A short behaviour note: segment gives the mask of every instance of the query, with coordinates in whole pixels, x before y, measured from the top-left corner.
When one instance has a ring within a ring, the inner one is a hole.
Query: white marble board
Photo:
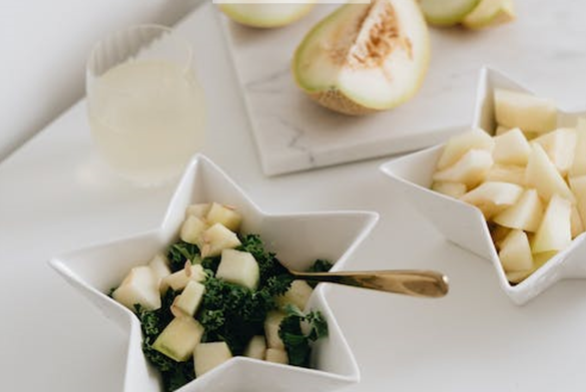
[[[265,175],[276,175],[409,151],[429,146],[443,140],[459,126],[471,123],[477,76],[482,65],[488,65],[502,71],[539,94],[556,99],[562,107],[582,106],[586,101],[586,27],[583,3],[579,1],[515,0],[518,16],[514,23],[476,32],[456,28],[446,29],[430,29],[432,45],[432,59],[424,85],[413,100],[389,112],[357,118],[337,114],[321,108],[304,96],[295,85],[290,70],[290,63],[294,50],[305,34],[314,24],[336,7],[331,5],[319,5],[305,18],[293,25],[273,30],[258,30],[240,26],[223,17],[223,22],[248,108],[263,168]]]

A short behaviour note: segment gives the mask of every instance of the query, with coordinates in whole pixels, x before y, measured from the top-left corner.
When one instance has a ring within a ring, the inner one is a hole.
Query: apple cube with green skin
[[[113,299],[125,306],[129,309],[134,312],[136,303],[140,305],[147,310],[155,310],[161,308],[161,301],[158,286],[158,280],[149,266],[140,266],[132,268],[121,284],[112,294]]]
[[[151,347],[170,358],[178,362],[183,362],[189,360],[192,356],[195,348],[199,343],[204,332],[203,326],[196,320],[193,317],[185,316],[175,317],[160,334]]]
[[[277,304],[281,307],[291,304],[302,310],[304,309],[313,291],[312,287],[306,282],[301,280],[294,280],[289,288],[285,294],[276,298]]]
[[[266,361],[269,362],[283,364],[288,364],[289,362],[288,355],[286,351],[282,349],[269,348],[266,352]]]
[[[202,234],[202,239],[201,254],[202,258],[209,257],[219,256],[224,249],[232,249],[242,244],[241,243],[236,234],[220,223],[215,223]]]
[[[493,222],[505,227],[533,232],[537,230],[543,217],[543,205],[535,189],[526,189],[517,202],[493,217]]]
[[[242,219],[241,214],[236,211],[235,212],[235,208],[217,203],[212,203],[211,207],[206,217],[208,223],[212,225],[216,223],[220,223],[230,230],[236,232],[239,230]]]
[[[159,288],[161,294],[164,294],[169,287],[175,291],[180,291],[184,289],[190,281],[203,282],[206,278],[206,274],[204,271],[202,266],[198,264],[194,265],[187,261],[184,268],[162,279]]]
[[[191,244],[195,244],[200,245],[202,242],[202,236],[204,232],[208,227],[208,225],[203,219],[199,218],[194,215],[189,215],[184,221],[181,227],[180,233],[180,237],[183,241]]]
[[[457,199],[466,193],[467,189],[465,185],[461,183],[449,182],[433,182],[431,189],[437,192]]]
[[[542,135],[531,142],[540,144],[562,176],[566,176],[573,164],[577,141],[577,134],[575,129],[571,128],[560,128],[555,131]]]
[[[437,163],[437,169],[442,170],[457,163],[469,150],[482,150],[492,152],[495,145],[495,141],[491,136],[481,129],[475,129],[453,137],[447,142]]]
[[[171,309],[172,313],[176,316],[183,315],[190,316],[194,316],[202,301],[205,290],[205,286],[199,282],[189,281],[182,293],[176,297]]]
[[[509,22],[515,19],[515,14],[513,0],[481,0],[480,4],[471,12],[464,17],[462,24],[466,27],[472,29],[480,29],[500,24]]]
[[[196,203],[198,204],[193,204],[188,206],[186,210],[186,217],[190,216],[191,215],[201,219],[204,219],[208,213],[211,207],[211,203]]]
[[[494,162],[507,165],[516,165],[523,166],[527,164],[530,151],[530,146],[522,131],[518,128],[516,128],[494,138],[494,143],[493,156]]]
[[[553,101],[528,94],[509,90],[499,89],[495,89],[494,93],[495,115],[498,124],[511,128],[517,127],[521,129],[525,132],[534,132],[543,133],[551,131],[555,129],[557,124],[557,110]]]
[[[280,324],[285,317],[285,314],[275,311],[273,311],[268,313],[264,323],[264,328],[266,339],[267,347],[272,348],[284,350],[285,348],[284,344],[279,335]]]
[[[533,266],[533,258],[529,240],[526,233],[521,230],[512,230],[503,241],[499,254],[499,258],[503,267],[506,272],[530,270]]]
[[[467,189],[470,189],[482,182],[493,164],[493,160],[491,152],[483,150],[477,150],[473,149],[465,154],[454,164],[442,170],[436,172],[433,176],[433,181],[440,181],[462,183],[466,185]]]
[[[551,199],[548,205],[541,223],[532,241],[532,253],[539,253],[555,251],[560,251],[566,248],[570,245],[572,240],[571,231],[571,210],[572,206],[571,202],[561,196],[556,194]]]
[[[158,282],[167,276],[171,275],[171,270],[169,266],[169,262],[166,256],[158,252],[149,263],[149,266],[153,272],[154,275]]]
[[[226,281],[232,283],[246,287],[254,291],[258,287],[260,276],[260,271],[259,266],[253,255],[251,253],[239,251],[231,249],[226,249],[222,251],[220,263],[217,270],[216,277]]]
[[[485,180],[486,181],[506,182],[516,184],[521,186],[525,186],[525,176],[526,168],[521,166],[499,164],[495,163],[490,169],[486,175]]]
[[[586,175],[586,118],[580,118],[577,125],[576,132],[576,144],[574,156],[574,160],[570,169],[569,173],[570,177],[577,177],[581,176]]]
[[[206,373],[226,362],[233,357],[231,352],[226,342],[211,342],[209,343],[201,343],[196,345],[193,352],[194,360],[194,369],[196,377],[200,377]]]
[[[479,186],[466,194],[459,199],[462,201],[473,205],[481,210],[486,219],[490,219],[494,215],[514,204],[519,200],[523,192],[523,188],[514,184],[502,182],[484,182]]]
[[[586,224],[586,175],[583,176],[570,178],[569,182],[570,182],[571,189],[576,199],[576,205],[581,218],[582,222]]]
[[[566,182],[541,146],[536,143],[532,143],[531,148],[532,148],[526,170],[525,182],[528,187],[536,189],[538,193],[545,201],[549,201],[553,195],[558,194],[571,201],[575,199]]]
[[[244,351],[243,355],[247,357],[256,359],[260,360],[264,360],[266,356],[267,344],[264,336],[259,335],[257,336],[253,336]]]

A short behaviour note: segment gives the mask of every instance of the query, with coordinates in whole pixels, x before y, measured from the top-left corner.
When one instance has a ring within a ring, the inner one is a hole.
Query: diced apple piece
[[[187,286],[190,281],[201,282],[205,281],[206,275],[202,266],[198,264],[196,265],[191,265],[189,261],[187,261],[184,269],[178,271],[162,279],[159,287],[161,294],[164,294],[169,287],[175,291],[181,291]]]
[[[196,204],[193,204],[188,206],[186,210],[186,217],[190,216],[194,216],[201,219],[204,219],[208,213],[211,207],[211,203],[200,203]]]
[[[512,230],[503,242],[499,254],[499,258],[503,267],[506,272],[527,270],[532,268],[533,264],[533,259],[530,244],[527,236],[525,232],[521,230]]]
[[[524,186],[525,182],[525,167],[510,165],[494,164],[488,172],[486,176],[485,181],[489,181],[506,182]]]
[[[180,239],[188,243],[195,244],[201,244],[201,238],[203,233],[208,227],[207,223],[203,220],[193,215],[189,215],[184,221],[180,231]]]
[[[525,181],[528,187],[536,189],[538,193],[545,201],[549,201],[553,195],[558,194],[572,201],[575,199],[567,184],[547,155],[541,146],[537,143],[533,143],[531,152],[526,170],[526,174]]]
[[[465,154],[471,150],[482,150],[492,152],[494,145],[494,141],[490,135],[481,129],[475,129],[453,137],[446,144],[437,164],[437,170],[442,170],[458,162]]]
[[[585,231],[584,224],[582,220],[579,212],[576,205],[572,205],[571,218],[571,231],[572,239],[573,239]]]
[[[515,204],[496,215],[493,219],[494,222],[502,226],[532,232],[536,232],[543,217],[543,205],[535,189],[526,189]]]
[[[433,181],[440,181],[462,183],[466,185],[467,189],[470,189],[482,182],[493,164],[493,161],[491,152],[483,150],[470,150],[453,165],[437,172],[433,176]]]
[[[166,256],[158,252],[154,257],[149,263],[149,267],[150,267],[156,279],[160,284],[160,280],[171,274],[171,270],[169,267],[169,262]],[[158,288],[158,282],[157,286]]]
[[[433,182],[431,189],[437,192],[456,199],[460,198],[464,194],[465,194],[467,189],[465,185],[461,183],[447,182]]]
[[[508,235],[511,231],[511,229],[506,227],[496,225],[496,226],[492,228],[490,232],[493,243],[494,243],[497,250],[501,250],[502,244],[504,240]]]
[[[572,239],[571,234],[571,203],[566,199],[556,194],[551,199],[548,205],[541,223],[533,239],[532,248],[533,253],[538,253],[563,250],[570,245]]]
[[[266,361],[269,362],[283,364],[287,364],[289,363],[288,356],[286,351],[282,349],[278,349],[270,348],[266,350]]]
[[[220,223],[215,223],[203,233],[202,237],[203,241],[203,244],[201,248],[201,253],[202,257],[210,257],[219,256],[224,249],[232,249],[242,244],[241,243],[236,234]]]
[[[131,269],[129,273],[118,288],[112,294],[113,299],[125,306],[129,309],[134,312],[136,303],[140,305],[147,310],[154,310],[161,307],[161,301],[158,288],[158,280],[149,266],[139,266]]]
[[[501,89],[495,89],[494,96],[496,122],[501,125],[511,128],[519,127],[526,132],[533,132],[544,133],[555,129],[557,124],[557,110],[554,102],[550,100],[538,97],[525,93]]]
[[[288,304],[291,304],[302,310],[304,309],[313,291],[312,287],[304,281],[300,280],[294,280],[291,285],[291,286],[285,294],[276,298],[277,302],[279,306],[283,307]]]
[[[562,176],[566,176],[570,169],[574,160],[574,155],[576,148],[576,142],[577,138],[575,129],[571,128],[560,128],[555,131],[543,135],[533,140],[532,142],[540,144]]]
[[[254,257],[251,253],[239,251],[231,249],[226,249],[222,251],[220,263],[217,270],[216,277],[232,283],[246,287],[252,290],[256,289],[258,285],[260,277],[260,272],[258,264]]]
[[[244,351],[243,355],[247,357],[261,360],[265,360],[267,348],[265,337],[263,336],[253,336]]]
[[[522,131],[518,128],[515,128],[504,134],[494,138],[495,145],[493,151],[493,158],[495,163],[523,166],[527,164],[530,151],[530,147]]]
[[[574,160],[570,169],[569,173],[570,177],[577,177],[581,176],[586,175],[586,118],[580,118],[577,125],[576,132],[576,144],[574,156]]]
[[[520,186],[513,184],[501,182],[486,182],[462,196],[460,200],[478,207],[482,212],[486,219],[490,219],[494,215],[517,202],[524,190]]]
[[[577,208],[580,214],[582,222],[586,224],[586,175],[578,177],[570,178],[570,186],[572,191],[575,196]]]
[[[203,295],[205,291],[205,286],[199,282],[189,281],[181,294],[176,297],[171,309],[173,314],[176,316],[184,315],[189,316],[194,316],[203,298]]]
[[[194,368],[196,377],[200,377],[206,373],[219,366],[232,358],[232,354],[226,342],[212,342],[210,343],[202,343],[197,345],[193,351],[194,359]]]
[[[267,347],[279,349],[284,350],[285,347],[279,335],[280,324],[285,317],[284,313],[273,311],[268,313],[264,323],[264,327],[266,339]]]
[[[178,362],[183,362],[189,360],[193,354],[195,348],[199,343],[203,334],[204,330],[203,326],[192,317],[183,316],[174,318],[161,333],[154,342],[152,347],[163,354]]]
[[[220,223],[230,230],[236,232],[239,230],[242,219],[241,214],[236,211],[234,207],[224,205],[217,203],[213,203],[206,217],[206,218],[210,225],[212,225],[216,223]]]
[[[497,125],[496,129],[495,130],[495,136],[499,136],[509,131],[511,129],[509,128],[501,125]]]

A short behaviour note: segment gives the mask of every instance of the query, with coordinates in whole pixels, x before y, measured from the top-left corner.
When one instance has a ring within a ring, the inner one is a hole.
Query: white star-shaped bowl
[[[586,234],[579,235],[567,249],[559,253],[518,285],[511,285],[507,279],[492,241],[488,227],[480,210],[475,207],[433,191],[429,189],[432,183],[432,176],[444,145],[437,146],[390,161],[381,166],[381,170],[389,179],[396,193],[404,196],[451,242],[491,262],[496,270],[500,285],[513,302],[520,305],[529,301],[558,281],[567,278],[586,278]],[[494,88],[502,88],[529,93],[531,92],[500,73],[488,68],[481,69],[472,128],[479,127],[489,132],[495,129],[493,97]],[[575,126],[578,118],[584,116],[586,112],[566,112],[558,109],[558,127]]]
[[[277,253],[277,257],[287,266],[294,269],[305,270],[318,258],[326,258],[335,262],[334,269],[340,271],[351,253],[366,236],[378,219],[378,215],[370,212],[333,212],[274,215],[265,213],[248,198],[239,187],[208,159],[200,155],[191,161],[176,190],[160,227],[140,235],[80,250],[52,259],[49,264],[69,283],[101,310],[103,314],[130,334],[123,391],[128,392],[163,391],[158,373],[146,360],[141,349],[142,337],[140,323],[134,314],[107,296],[108,291],[119,284],[133,266],[144,264],[156,253],[163,250],[178,238],[178,232],[188,205],[193,203],[214,201],[235,206],[244,215],[242,233],[259,233],[268,249]],[[323,283],[315,289],[306,307],[322,312],[328,323],[330,336],[317,342],[312,353],[310,369],[271,363],[237,356],[181,388],[181,392],[280,391],[330,391],[359,381],[360,375],[356,361],[326,301]]]

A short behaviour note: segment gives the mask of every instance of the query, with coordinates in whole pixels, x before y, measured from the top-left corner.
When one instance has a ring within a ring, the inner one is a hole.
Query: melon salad
[[[586,119],[580,118],[574,127],[557,127],[557,110],[555,104],[549,100],[514,91],[498,89],[494,92],[495,121],[494,138],[483,130],[477,129],[454,137],[447,142],[438,160],[431,188],[436,191],[476,206],[481,210],[488,224],[502,266],[510,283],[515,284],[522,281],[559,252],[570,246],[572,240],[585,231],[586,217]]]
[[[156,254],[148,263],[132,268],[120,285],[111,292],[112,298],[132,311],[140,318],[143,335],[143,351],[151,363],[161,371],[165,390],[172,391],[238,355],[275,363],[309,367],[312,343],[327,335],[327,323],[319,310],[302,313],[314,288],[307,283],[293,278],[272,253],[266,251],[259,236],[254,234],[245,235],[239,234],[242,216],[235,208],[217,203],[205,203],[188,206],[180,231],[180,239],[169,247],[166,253]],[[317,260],[310,271],[328,271],[332,264],[325,260]]]

